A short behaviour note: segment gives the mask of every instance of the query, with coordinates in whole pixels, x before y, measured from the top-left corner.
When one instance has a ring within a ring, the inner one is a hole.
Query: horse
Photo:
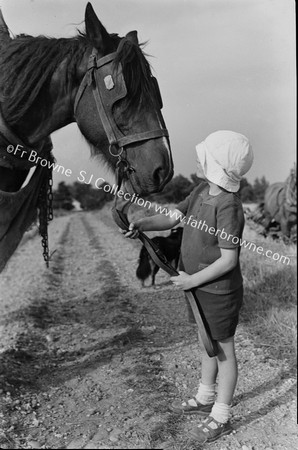
[[[288,238],[291,236],[291,230],[297,223],[297,196],[296,173],[295,166],[291,171],[287,179],[284,183],[280,182],[271,185],[265,190],[264,205],[264,214],[265,220],[264,222],[265,232],[268,233],[272,222],[279,224],[282,234]]]
[[[168,132],[161,112],[162,102],[157,80],[153,77],[150,65],[137,36],[137,31],[132,31],[122,37],[115,33],[109,34],[95,13],[92,5],[88,3],[85,10],[85,32],[80,32],[72,38],[50,38],[42,36],[35,37],[23,34],[10,39],[4,19],[0,17],[0,39],[6,43],[0,47],[0,190],[5,201],[8,193],[18,194],[26,182],[33,166],[40,174],[35,176],[35,184],[31,182],[31,190],[36,192],[42,189],[42,178],[46,177],[52,162],[50,134],[75,121],[91,149],[91,156],[99,156],[114,173],[121,169],[123,190],[130,194],[136,193],[142,195],[160,191],[173,176],[173,164]],[[0,244],[7,230],[7,219],[1,235],[1,220],[0,216]],[[11,219],[12,212],[5,210],[3,214]],[[31,198],[36,210],[36,195]],[[0,212],[4,204],[0,195]],[[23,225],[20,235],[25,232]],[[43,191],[49,191],[47,185]]]

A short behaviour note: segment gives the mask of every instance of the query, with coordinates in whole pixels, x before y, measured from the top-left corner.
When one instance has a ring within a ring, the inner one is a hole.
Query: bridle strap
[[[158,138],[163,137],[169,137],[169,132],[165,129],[155,129],[157,130],[146,131],[148,132],[137,133],[133,135],[126,136],[122,138],[118,139],[117,143],[119,147],[123,147],[132,143],[146,140]]]

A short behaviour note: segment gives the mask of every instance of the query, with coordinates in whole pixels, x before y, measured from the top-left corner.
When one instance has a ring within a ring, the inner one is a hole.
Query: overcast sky
[[[145,51],[153,56],[150,60],[160,85],[164,106],[163,112],[170,135],[176,175],[180,173],[187,176],[195,172],[195,145],[212,132],[223,128],[240,132],[248,136],[252,143],[255,155],[254,164],[247,177],[250,182],[263,175],[271,182],[285,181],[295,160],[296,138],[295,6],[294,0],[92,0],[92,4],[98,16],[109,32],[115,32],[122,36],[134,29],[138,30],[139,41],[149,41]],[[86,0],[0,0],[0,6],[8,26],[14,34],[25,33],[33,35],[42,34],[55,37],[70,37],[76,34],[76,26],[82,30]],[[53,134],[54,152],[59,164],[73,170],[74,180],[55,176],[56,181],[74,181],[80,170],[85,170],[91,175],[104,177],[109,181],[113,180],[100,165],[90,161],[90,152],[76,125],[71,125]]]

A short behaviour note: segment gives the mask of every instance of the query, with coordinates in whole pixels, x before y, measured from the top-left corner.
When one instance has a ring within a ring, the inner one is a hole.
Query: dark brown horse
[[[50,160],[50,146],[49,137],[51,133],[75,121],[91,147],[93,155],[99,155],[114,172],[120,159],[125,163],[126,176],[123,177],[123,188],[130,193],[146,194],[161,190],[173,175],[173,166],[168,135],[160,110],[162,106],[157,83],[152,76],[150,66],[137,39],[137,31],[130,32],[124,37],[108,33],[97,17],[89,2],[85,12],[85,33],[79,33],[76,37],[59,39],[22,35],[10,39],[4,19],[0,18],[0,192],[17,192],[22,186],[29,172],[30,166],[25,160],[32,148],[37,152],[34,164],[38,165],[37,157]],[[14,142],[10,142],[9,136],[14,137]]]
[[[271,185],[266,189],[264,201],[264,210],[265,220],[264,225],[267,233],[273,221],[279,224],[283,235],[290,238],[292,228],[297,224],[297,196],[296,173],[295,166],[291,171],[291,172],[285,183],[275,183]]]

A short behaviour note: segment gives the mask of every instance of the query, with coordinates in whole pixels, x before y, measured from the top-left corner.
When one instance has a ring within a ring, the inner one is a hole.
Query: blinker
[[[94,75],[96,79],[96,85],[100,94],[107,115],[112,118],[113,116],[112,110],[113,106],[117,101],[122,99],[126,97],[127,91],[126,84],[124,78],[121,64],[118,65],[117,68],[113,67],[113,63],[114,57],[110,59],[106,57],[103,57],[103,62],[99,64],[100,60],[97,61],[97,66],[94,72]]]

